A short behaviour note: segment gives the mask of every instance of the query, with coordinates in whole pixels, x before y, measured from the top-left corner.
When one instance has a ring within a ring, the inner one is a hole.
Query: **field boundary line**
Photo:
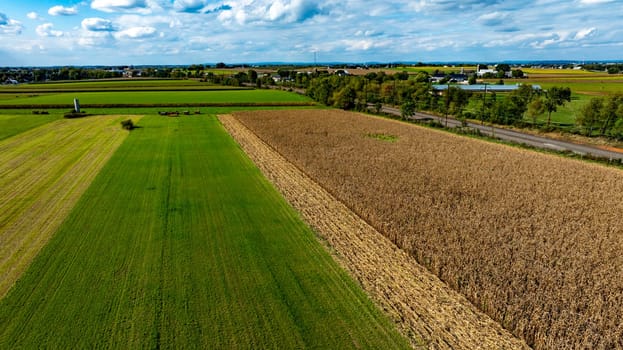
[[[218,102],[208,103],[138,103],[134,104],[130,103],[120,104],[109,103],[97,104],[89,103],[81,104],[81,108],[168,108],[175,108],[173,107],[184,108],[215,107],[294,107],[317,106],[317,102],[242,102],[238,103]],[[18,110],[21,109],[66,109],[71,110],[75,107],[71,104],[18,104],[0,104],[0,109]]]
[[[465,297],[454,291],[357,215],[257,136],[233,115],[221,115],[218,119],[262,172],[314,230],[334,257],[361,285],[372,298],[391,318],[409,339],[414,347],[425,346],[437,349],[527,349],[527,345],[504,329],[488,316],[476,309]]]

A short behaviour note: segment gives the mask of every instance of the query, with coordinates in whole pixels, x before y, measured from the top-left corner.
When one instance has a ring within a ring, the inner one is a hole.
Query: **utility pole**
[[[485,112],[487,87],[486,82],[484,85],[483,106],[482,109],[481,121],[481,125],[484,125]]]
[[[450,93],[450,85],[448,81],[447,85],[446,96],[445,116],[445,125],[446,129],[448,126],[448,110],[451,102],[450,99],[451,98]]]

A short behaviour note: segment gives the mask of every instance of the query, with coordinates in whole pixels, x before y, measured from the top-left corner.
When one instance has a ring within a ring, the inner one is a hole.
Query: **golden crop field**
[[[620,277],[623,270],[623,256],[619,253],[623,247],[623,172],[611,168],[462,137],[389,120],[333,110],[311,111],[261,111],[236,114],[237,118],[257,135],[410,255],[510,331],[537,349],[594,348],[623,348],[623,281]]]
[[[69,120],[58,120],[4,140],[0,141],[0,299],[4,296],[56,230],[106,162],[123,141],[128,133],[120,127],[121,116],[114,117],[97,117]]]
[[[485,348],[508,349],[527,349],[527,345],[504,329],[497,323],[477,309],[463,296],[451,289],[334,197],[295,166],[280,155],[231,115],[221,115],[219,120],[245,152],[314,230],[321,240],[328,243],[328,249],[336,260],[356,278],[367,292],[393,320],[416,348],[449,349],[470,349]]]

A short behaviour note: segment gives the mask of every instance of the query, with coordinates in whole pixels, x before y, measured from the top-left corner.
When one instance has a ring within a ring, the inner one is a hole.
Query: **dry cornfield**
[[[388,120],[334,110],[262,111],[236,113],[237,118],[270,145],[401,248],[513,333],[537,349],[590,348],[623,348],[623,281],[620,277],[623,270],[623,232],[620,216],[623,212],[623,171],[467,138]]]

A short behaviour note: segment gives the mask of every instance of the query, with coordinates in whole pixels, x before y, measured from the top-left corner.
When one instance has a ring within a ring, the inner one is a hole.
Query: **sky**
[[[224,0],[0,0],[0,66],[115,65],[130,65],[289,62],[391,62],[498,62],[514,60],[567,60],[582,61],[623,59],[623,0],[467,0],[461,1],[439,0],[390,0],[380,1],[358,0]]]

